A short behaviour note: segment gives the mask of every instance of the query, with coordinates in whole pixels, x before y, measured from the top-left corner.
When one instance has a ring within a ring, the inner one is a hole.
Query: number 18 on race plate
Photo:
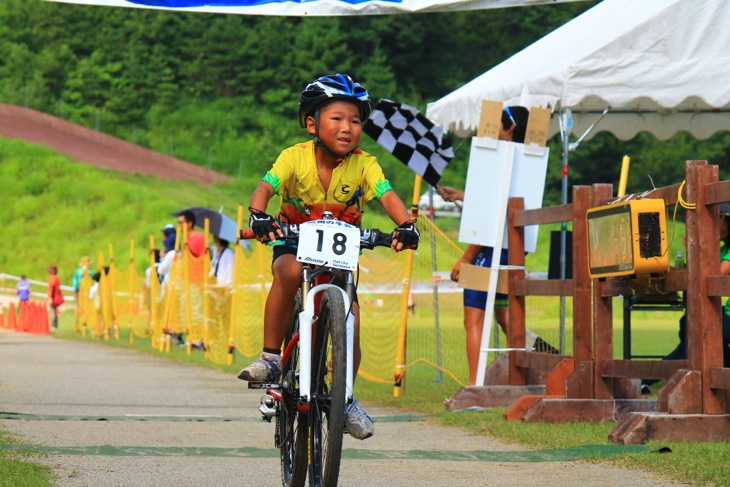
[[[360,231],[358,227],[336,220],[315,220],[300,224],[300,233],[297,254],[297,260],[301,262],[353,271],[356,271],[360,248]]]

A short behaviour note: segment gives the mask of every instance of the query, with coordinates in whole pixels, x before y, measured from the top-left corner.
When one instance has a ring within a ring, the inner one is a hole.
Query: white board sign
[[[525,209],[541,208],[546,177],[549,149],[505,141],[495,141],[489,138],[473,137],[467,175],[459,238],[459,242],[494,247],[497,239],[498,208],[502,207],[506,208],[506,200],[510,197],[523,197]],[[534,253],[537,245],[538,225],[525,226],[525,251]],[[507,248],[507,231],[505,225],[501,248]],[[505,174],[511,165],[511,174]]]

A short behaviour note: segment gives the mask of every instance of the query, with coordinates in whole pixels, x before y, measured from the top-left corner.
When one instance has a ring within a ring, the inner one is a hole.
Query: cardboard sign
[[[549,125],[550,121],[551,113],[549,109],[530,107],[529,116],[526,130],[525,145],[535,144],[541,147],[545,147],[547,142]]]
[[[491,268],[480,267],[469,264],[462,264],[461,266],[458,283],[461,288],[487,292],[491,273]],[[508,294],[509,289],[508,282],[508,270],[499,270],[496,292],[502,294]]]
[[[499,131],[501,124],[501,118],[503,109],[501,102],[487,100],[483,100],[482,105],[479,125],[477,132],[477,137],[488,137],[497,140],[499,137]]]

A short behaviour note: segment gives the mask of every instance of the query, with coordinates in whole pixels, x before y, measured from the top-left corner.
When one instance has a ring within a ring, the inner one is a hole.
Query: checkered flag
[[[435,187],[448,163],[454,156],[451,141],[448,137],[444,138],[442,128],[434,124],[413,107],[385,99],[381,99],[362,129],[397,158],[418,174],[422,176],[425,181]]]

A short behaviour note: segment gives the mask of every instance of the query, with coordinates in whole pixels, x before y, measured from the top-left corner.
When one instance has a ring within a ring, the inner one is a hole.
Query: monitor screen
[[[626,204],[604,209],[599,212],[588,213],[589,266],[591,274],[604,274],[624,272],[634,270],[634,261],[632,239],[632,222],[630,205]]]

